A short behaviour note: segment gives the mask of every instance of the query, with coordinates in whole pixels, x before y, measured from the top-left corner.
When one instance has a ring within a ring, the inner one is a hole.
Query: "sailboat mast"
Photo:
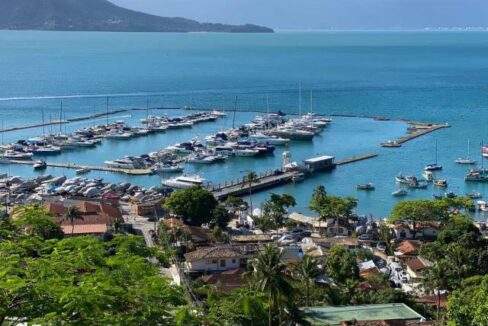
[[[232,127],[234,130],[235,126],[235,122],[236,114],[238,99],[238,96],[236,96],[235,99],[234,111],[233,118]]]
[[[313,92],[314,91],[310,90],[310,110],[312,114],[313,112]]]
[[[45,121],[44,112],[44,108],[42,108],[42,120],[43,132],[43,136],[45,136]]]
[[[269,98],[267,93],[266,98],[266,114],[265,129],[265,133],[267,132],[269,115]]]
[[[61,134],[62,131],[62,124],[63,118],[62,120],[63,114],[63,100],[61,100],[60,107],[60,113],[59,126],[59,130]]]
[[[301,117],[302,114],[301,109],[302,109],[301,104],[301,82],[299,82],[298,87],[298,93],[299,97],[298,101],[299,103],[298,102],[299,106],[299,116]]]
[[[107,95],[106,102],[106,124],[108,127],[109,121],[109,98]]]

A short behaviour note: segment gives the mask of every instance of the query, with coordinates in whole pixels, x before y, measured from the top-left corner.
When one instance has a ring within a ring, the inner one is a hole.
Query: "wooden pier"
[[[246,177],[221,184],[211,186],[207,189],[211,191],[218,200],[224,200],[231,196],[241,196],[249,194],[250,191],[253,192],[259,191],[292,182],[294,177],[299,175],[301,172],[295,171],[285,172],[281,170],[273,170],[258,175],[256,181],[251,184],[247,182]]]
[[[150,175],[154,172],[150,169],[131,169],[113,168],[107,167],[87,166],[70,163],[66,163],[46,162],[48,167],[64,168],[71,169],[87,169],[95,171],[103,171],[108,172],[123,173],[129,175]],[[28,160],[10,160],[10,164],[16,164],[33,165],[37,162]]]

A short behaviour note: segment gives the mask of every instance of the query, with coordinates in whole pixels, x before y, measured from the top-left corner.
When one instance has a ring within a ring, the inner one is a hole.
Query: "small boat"
[[[244,149],[236,149],[232,152],[235,156],[248,157],[255,156],[259,154],[259,150],[247,148],[242,148]]]
[[[438,187],[447,187],[448,185],[448,183],[446,179],[438,179],[434,180],[434,185]]]
[[[468,138],[468,147],[467,156],[465,157],[461,157],[455,160],[455,163],[460,164],[468,165],[472,165],[476,163],[476,160],[472,159],[470,156],[470,141]]]
[[[429,164],[425,166],[424,170],[427,171],[438,171],[443,169],[442,165],[436,164],[438,163],[431,163],[433,164]]]
[[[387,142],[379,144],[381,145],[379,146],[392,148],[401,147],[401,144],[396,141],[388,140]]]
[[[29,152],[20,152],[12,151],[8,151],[4,153],[3,157],[7,159],[18,160],[28,160],[32,159],[33,154]]]
[[[479,169],[471,169],[465,177],[465,181],[472,182],[488,182],[488,170],[483,168]]]
[[[174,164],[171,164],[159,163],[154,166],[153,165],[152,171],[155,173],[178,173],[183,171],[184,170],[183,166]]]
[[[471,192],[466,195],[466,196],[471,199],[481,199],[483,196],[480,192],[474,191]]]
[[[48,145],[48,146],[40,147],[36,148],[31,152],[35,155],[52,155],[61,153],[61,148],[56,146],[52,146]]]
[[[395,179],[396,182],[402,184],[409,184],[413,181],[415,181],[417,180],[415,176],[404,176],[401,174],[400,174],[396,176]]]
[[[479,209],[480,210],[484,212],[488,212],[488,205],[486,201],[477,201],[477,206]]]
[[[431,171],[425,170],[424,171],[422,174],[423,178],[428,182],[432,182],[433,180],[433,173]]]
[[[291,178],[291,179],[293,183],[298,183],[304,181],[306,177],[304,173],[298,173]]]
[[[451,199],[455,198],[458,196],[453,192],[446,192],[445,195],[446,198]]]
[[[399,189],[395,191],[391,194],[395,197],[402,197],[408,195],[408,191],[404,189]]]
[[[436,139],[435,148],[435,163],[429,164],[425,166],[424,170],[427,171],[438,171],[443,169],[442,165],[439,165],[437,161],[438,160],[437,149],[437,141]]]
[[[91,172],[91,169],[87,168],[80,168],[75,170],[76,174],[85,174]]]
[[[36,161],[33,165],[33,169],[36,170],[41,170],[47,168],[47,163],[43,160],[40,160]]]
[[[374,184],[370,183],[365,183],[367,184],[360,184],[356,186],[357,190],[363,190],[370,191],[375,190],[375,188]]]

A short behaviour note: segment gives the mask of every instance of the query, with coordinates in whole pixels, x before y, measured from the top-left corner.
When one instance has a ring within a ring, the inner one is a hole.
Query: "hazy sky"
[[[488,0],[110,0],[118,5],[137,10],[164,16],[177,16],[195,19],[201,21],[229,23],[237,24],[252,23],[265,25],[276,28],[291,29],[322,29],[326,28],[347,29],[422,28],[427,27],[488,26]]]

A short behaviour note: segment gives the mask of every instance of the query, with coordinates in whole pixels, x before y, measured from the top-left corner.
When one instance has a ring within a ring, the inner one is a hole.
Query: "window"
[[[222,260],[220,260],[220,267],[226,267],[226,260],[224,259]]]
[[[236,263],[236,260],[234,259],[232,259],[232,263]]]
[[[216,260],[212,260],[211,264],[212,262],[212,264],[216,264],[219,262]]]

